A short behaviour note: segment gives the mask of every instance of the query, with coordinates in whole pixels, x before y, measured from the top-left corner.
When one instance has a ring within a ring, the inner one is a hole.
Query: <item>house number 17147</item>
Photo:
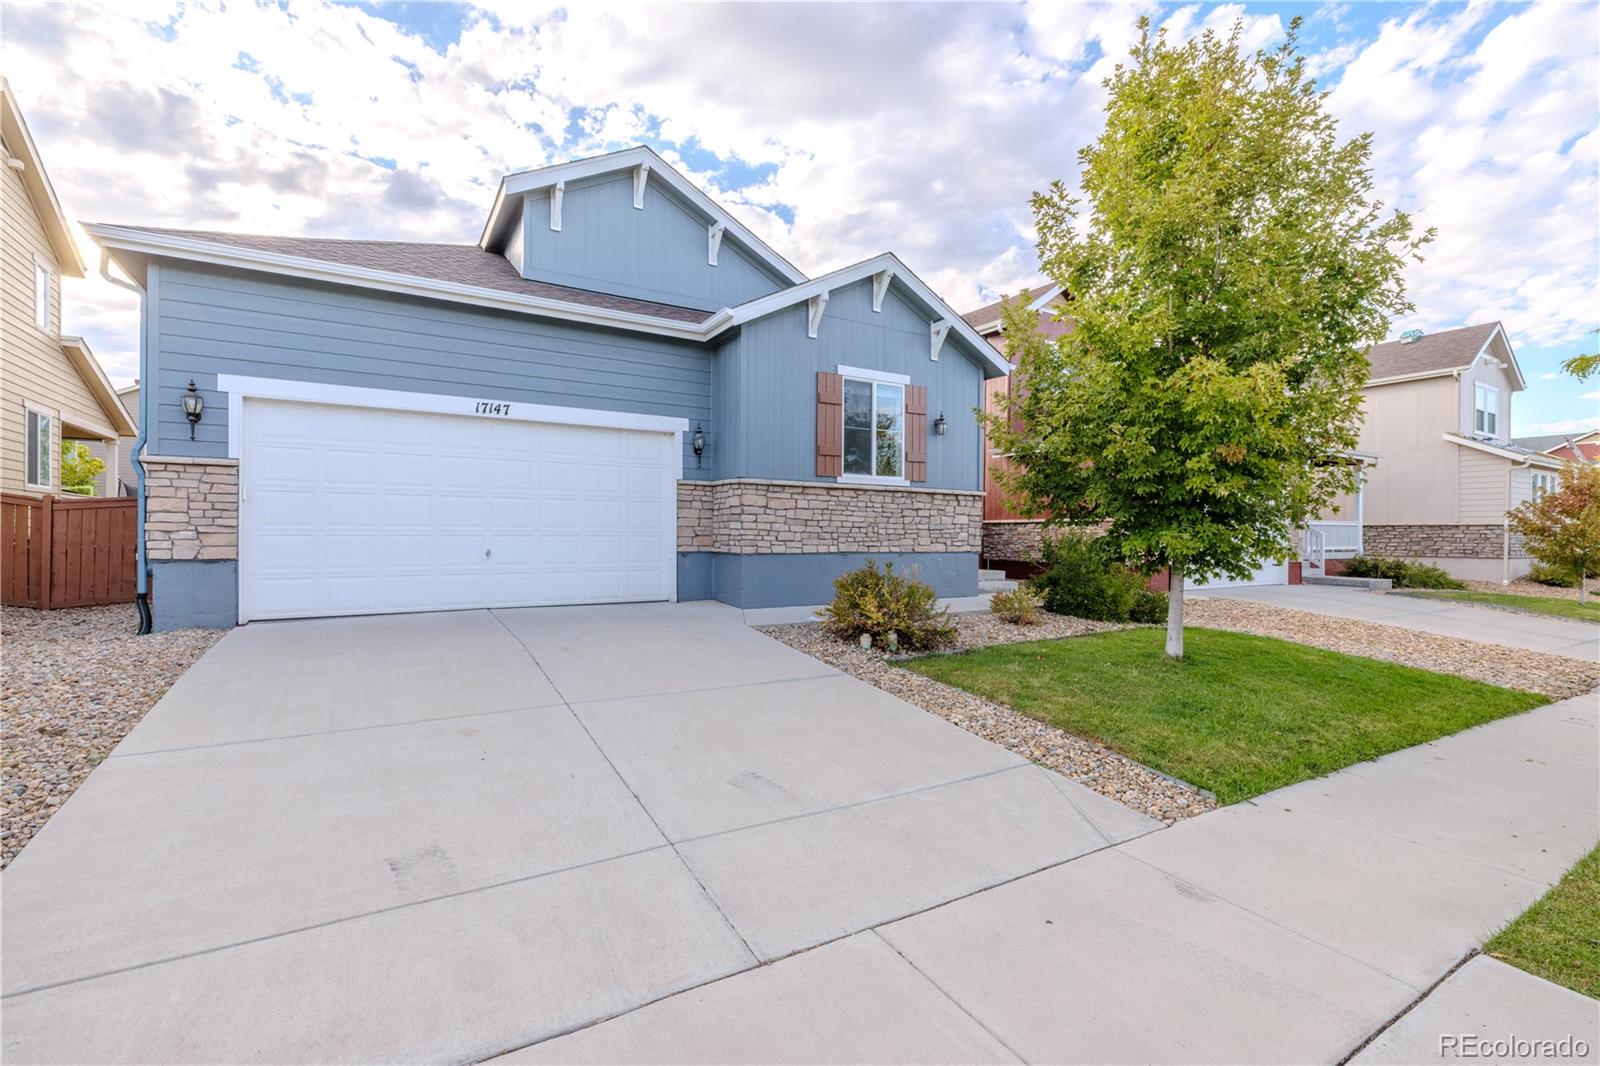
[[[478,414],[508,416],[511,412],[511,403],[502,402],[478,401],[475,405],[474,412]]]

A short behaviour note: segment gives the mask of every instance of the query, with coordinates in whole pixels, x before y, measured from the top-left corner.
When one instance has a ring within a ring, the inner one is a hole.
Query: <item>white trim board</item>
[[[845,377],[860,380],[890,384],[909,385],[912,380],[910,376],[902,374],[868,369],[844,365],[840,365],[836,368],[838,374]]]
[[[475,417],[620,429],[680,435],[689,431],[689,420],[684,418],[500,400],[491,396],[471,397],[334,385],[304,381],[223,374],[217,377],[217,391],[228,394],[228,458],[239,459],[242,453],[243,404],[246,399],[274,400]],[[480,404],[504,405],[506,411],[490,413],[477,409]],[[682,448],[676,450],[678,467],[677,478],[681,478]]]

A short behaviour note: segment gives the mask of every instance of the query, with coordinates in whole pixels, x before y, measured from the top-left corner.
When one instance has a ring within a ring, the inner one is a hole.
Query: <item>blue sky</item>
[[[1560,358],[1583,349],[1600,320],[1596,265],[1600,258],[1600,148],[1594,87],[1600,80],[1593,4],[1154,4],[732,5],[550,4],[489,0],[478,4],[371,3],[8,5],[0,55],[68,212],[86,220],[330,236],[472,242],[501,173],[642,142],[658,148],[803,269],[816,274],[891,248],[960,309],[1038,280],[1027,195],[1055,178],[1076,181],[1075,151],[1099,132],[1103,77],[1132,43],[1140,13],[1181,37],[1241,20],[1252,47],[1276,43],[1290,17],[1302,16],[1301,45],[1345,134],[1372,131],[1378,192],[1441,235],[1407,279],[1417,312],[1392,328],[1440,329],[1498,318],[1506,323],[1531,387],[1513,402],[1515,433],[1556,432],[1600,423],[1600,384],[1581,385],[1555,373]],[[67,328],[84,332],[119,383],[135,375],[137,306],[97,278],[68,287]]]

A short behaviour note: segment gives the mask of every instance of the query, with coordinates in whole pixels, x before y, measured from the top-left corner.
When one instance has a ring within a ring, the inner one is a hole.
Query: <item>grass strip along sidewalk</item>
[[[1185,659],[1176,662],[1164,656],[1162,629],[1140,628],[1058,640],[994,646],[958,654],[911,659],[905,667],[1107,746],[1163,772],[1215,793],[1220,803],[1232,803],[1548,702],[1546,697],[1461,678],[1248,634],[1192,628],[1185,632]]]

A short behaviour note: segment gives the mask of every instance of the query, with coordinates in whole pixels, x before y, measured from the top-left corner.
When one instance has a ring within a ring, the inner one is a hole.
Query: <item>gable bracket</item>
[[[552,186],[550,190],[549,203],[550,211],[549,226],[552,231],[562,231],[562,204],[564,195],[565,185],[564,180]]]
[[[713,222],[708,227],[708,265],[717,266],[719,249],[725,230],[725,224],[721,222]]]
[[[650,163],[640,163],[634,172],[633,189],[633,208],[642,210],[644,206],[644,196],[650,170]]]
[[[930,360],[937,361],[940,357],[941,350],[953,324],[947,320],[940,320],[932,323],[930,329]]]
[[[872,312],[881,312],[884,299],[895,273],[891,270],[883,270],[873,276]]]
[[[829,296],[828,291],[823,291],[808,299],[808,323],[807,327],[808,337],[812,339],[817,339],[820,324]]]

